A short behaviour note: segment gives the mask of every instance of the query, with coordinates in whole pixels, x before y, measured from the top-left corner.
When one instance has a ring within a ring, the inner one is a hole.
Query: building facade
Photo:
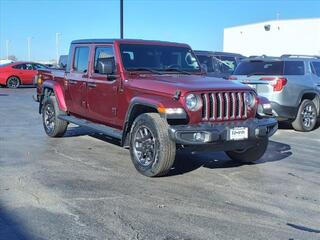
[[[278,20],[277,20],[239,26],[232,27],[224,29],[224,43],[223,47],[225,52],[233,52],[242,54],[246,56],[259,55],[280,56],[284,54],[320,55],[320,18],[313,19]]]

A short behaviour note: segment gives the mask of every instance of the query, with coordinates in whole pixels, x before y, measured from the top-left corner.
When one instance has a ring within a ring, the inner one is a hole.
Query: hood
[[[129,80],[131,87],[136,88],[147,90],[155,92],[159,92],[166,93],[172,95],[178,90],[180,90],[182,94],[189,92],[216,91],[242,90],[252,90],[249,87],[241,83],[235,81],[225,80],[225,79],[206,76],[200,75],[187,75],[177,74],[156,75],[142,74],[138,78],[134,77]]]

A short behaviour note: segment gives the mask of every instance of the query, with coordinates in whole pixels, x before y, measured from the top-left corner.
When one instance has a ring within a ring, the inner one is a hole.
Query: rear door
[[[87,96],[88,116],[94,120],[101,123],[108,125],[114,126],[116,122],[118,99],[118,94],[120,82],[120,77],[114,77],[110,79],[108,76],[100,72],[99,73],[98,62],[107,59],[111,59],[115,62],[114,50],[113,45],[109,45],[98,45],[92,46],[92,70],[89,77],[87,84]],[[113,75],[116,76],[116,67]]]
[[[73,58],[71,64],[70,71],[66,75],[67,90],[68,96],[66,99],[69,110],[72,113],[79,116],[86,116],[86,83],[88,79],[89,56],[90,50],[89,46],[83,45],[75,45],[73,49]]]

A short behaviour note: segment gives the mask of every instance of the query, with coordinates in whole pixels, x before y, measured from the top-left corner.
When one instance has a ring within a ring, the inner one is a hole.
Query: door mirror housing
[[[66,69],[67,64],[61,63],[59,65],[60,70],[61,69],[67,70]]]
[[[97,66],[99,74],[103,74],[109,76],[109,75],[113,75],[115,72],[115,62],[114,58],[100,58],[102,59],[98,59],[98,66]]]

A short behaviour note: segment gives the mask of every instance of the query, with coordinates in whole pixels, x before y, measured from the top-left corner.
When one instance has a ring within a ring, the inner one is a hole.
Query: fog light
[[[196,132],[198,133],[194,133],[193,136],[194,140],[199,141],[204,141],[205,139],[205,134],[204,134],[200,132]]]

